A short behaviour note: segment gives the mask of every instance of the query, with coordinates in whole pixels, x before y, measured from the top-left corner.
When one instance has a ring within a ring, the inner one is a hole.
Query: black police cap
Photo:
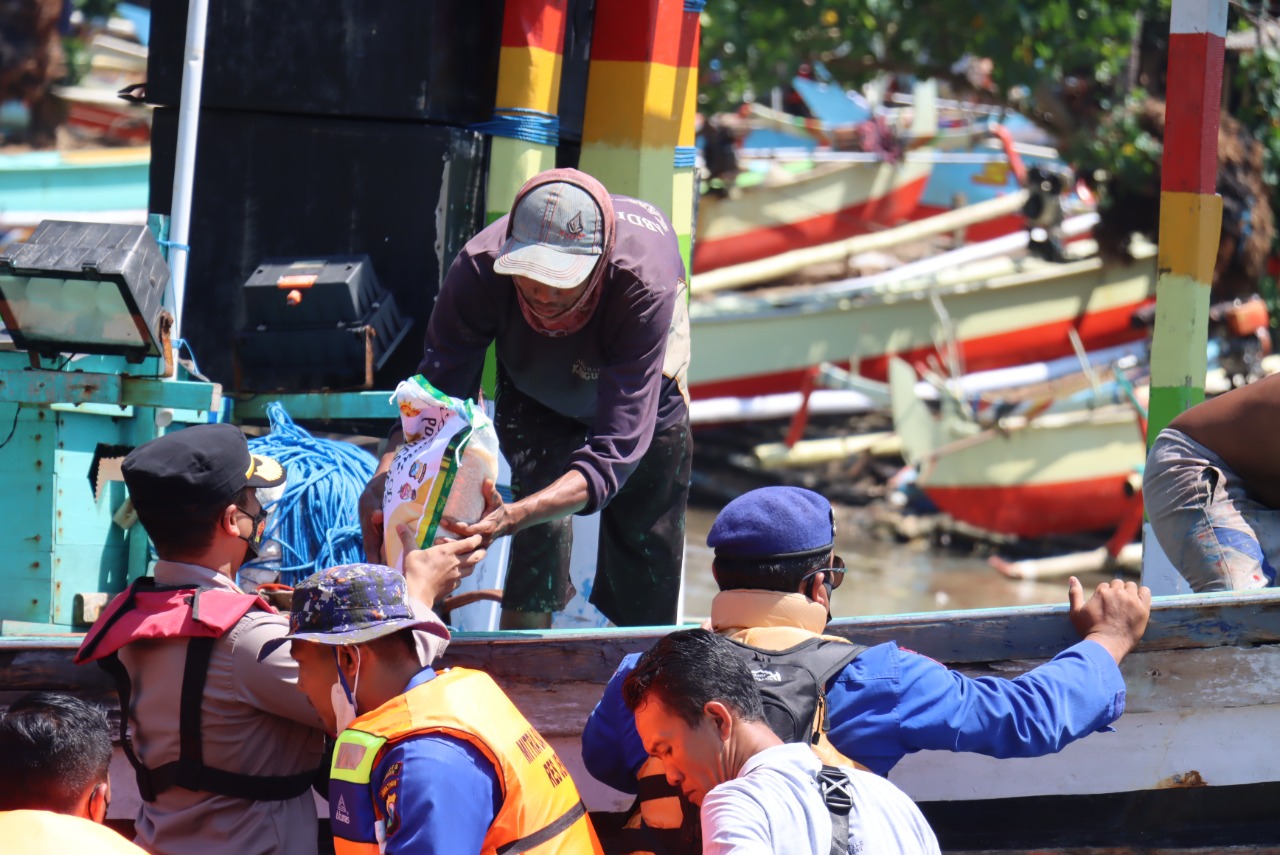
[[[175,431],[139,446],[127,455],[122,465],[124,479],[135,507],[160,511],[178,511],[204,509],[231,499],[244,487],[275,487],[285,480],[284,468],[273,459],[251,454],[244,434],[236,426],[220,423],[194,426]]]

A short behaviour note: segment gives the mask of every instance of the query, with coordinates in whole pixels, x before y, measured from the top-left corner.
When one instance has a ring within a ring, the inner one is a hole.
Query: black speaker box
[[[490,119],[494,107],[503,10],[503,0],[220,0],[209,3],[202,94],[203,107],[288,113],[305,113],[428,121],[463,125]],[[153,3],[146,98],[157,106],[178,106],[180,98],[188,3],[175,0]]]
[[[191,344],[201,370],[212,379],[233,387],[232,336],[245,322],[243,285],[264,258],[369,255],[379,283],[394,295],[399,310],[414,320],[414,328],[379,373],[377,383],[389,387],[414,371],[421,354],[422,331],[444,274],[463,244],[483,226],[485,146],[482,136],[464,129],[416,123],[203,110],[200,119],[182,336]],[[156,109],[153,124],[150,211],[170,215],[177,129],[177,109]]]

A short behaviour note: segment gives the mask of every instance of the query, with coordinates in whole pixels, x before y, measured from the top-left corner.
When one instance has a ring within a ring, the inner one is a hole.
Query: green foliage
[[[1280,47],[1267,43],[1259,50],[1241,54],[1236,74],[1236,87],[1243,97],[1235,114],[1250,132],[1263,144],[1265,153],[1264,180],[1269,187],[1276,187],[1280,176]]]
[[[1074,135],[1065,151],[1067,157],[1095,188],[1103,188],[1099,201],[1104,210],[1118,199],[1155,195],[1158,191],[1163,144],[1138,108],[1147,97],[1145,92],[1138,90],[1102,115],[1097,125],[1090,133]]]
[[[1034,2],[991,2],[987,0],[723,0],[708,5],[704,17],[702,61],[704,109],[725,109],[787,81],[800,61],[823,60],[842,82],[856,85],[883,71],[910,73],[920,77],[955,78],[952,66],[964,55],[993,59],[989,85],[995,99],[1002,99],[1017,86],[1034,90],[1041,84],[1078,76],[1110,88],[1123,80],[1133,38],[1141,20],[1138,14],[1167,18],[1171,0],[1038,0]]]

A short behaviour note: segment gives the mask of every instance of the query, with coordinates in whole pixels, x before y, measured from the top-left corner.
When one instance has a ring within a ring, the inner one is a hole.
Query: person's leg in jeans
[[[564,474],[569,456],[585,443],[586,429],[582,424],[552,411],[517,390],[500,370],[495,408],[495,422],[501,449],[511,468],[513,494],[517,500],[544,489]],[[551,612],[563,609],[573,594],[569,572],[572,547],[572,517],[566,517],[530,527],[514,534],[503,595],[500,627],[504,629],[546,628],[551,625]]]
[[[1275,551],[1280,544],[1280,513],[1251,499],[1241,478],[1211,451],[1175,429],[1163,430],[1153,445],[1144,474],[1143,494],[1148,518],[1163,551],[1196,592],[1254,589],[1276,584]]]
[[[687,419],[655,435],[640,464],[601,515],[598,563],[590,601],[618,626],[668,625],[675,622],[685,541],[685,517],[691,473],[692,441]]]

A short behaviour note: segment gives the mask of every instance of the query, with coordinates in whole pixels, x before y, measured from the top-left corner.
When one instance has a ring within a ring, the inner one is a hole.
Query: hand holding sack
[[[445,518],[473,524],[484,515],[485,502],[481,487],[486,479],[496,481],[498,469],[498,440],[491,420],[474,402],[446,396],[420,375],[400,383],[394,394],[400,410],[405,445],[396,453],[387,476],[383,505],[385,562],[402,571],[402,544],[395,528],[402,523],[408,525],[419,548],[430,546],[437,537],[451,539],[455,537],[439,523]]]

